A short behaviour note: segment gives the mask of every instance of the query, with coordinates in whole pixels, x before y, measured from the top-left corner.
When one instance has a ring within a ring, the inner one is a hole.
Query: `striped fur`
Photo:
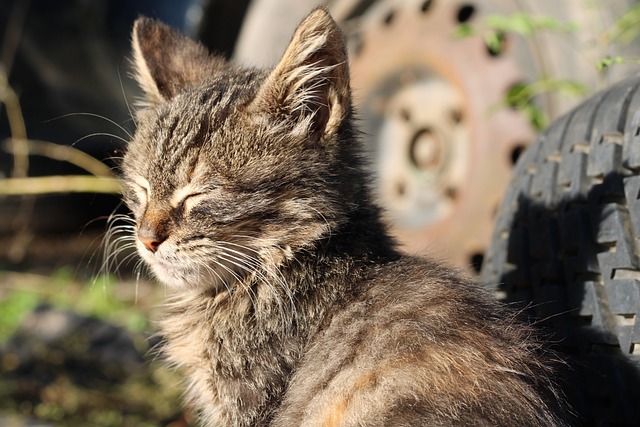
[[[317,9],[300,25],[280,62],[271,71],[242,69],[208,54],[203,47],[146,18],[136,22],[133,39],[137,77],[146,95],[145,107],[138,110],[138,128],[122,164],[127,200],[135,217],[138,251],[169,293],[162,324],[167,358],[185,373],[188,403],[200,413],[204,425],[229,426],[490,426],[563,426],[562,409],[552,383],[548,357],[530,327],[516,322],[513,315],[464,277],[429,260],[399,255],[380,218],[379,209],[371,200],[367,176],[353,125],[346,51],[342,33],[324,9]]]

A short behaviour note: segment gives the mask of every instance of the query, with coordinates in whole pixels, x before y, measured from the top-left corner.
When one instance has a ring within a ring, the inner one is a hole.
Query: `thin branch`
[[[28,154],[28,147],[26,143],[27,133],[18,98],[16,94],[9,85],[6,73],[0,67],[0,100],[5,106],[8,120],[12,137],[12,151],[14,154],[14,165],[12,173],[13,177],[18,178],[27,176],[29,161]]]
[[[0,63],[7,75],[10,75],[13,63],[25,24],[26,17],[29,9],[30,0],[14,1],[13,7],[8,17],[7,24],[0,50]]]
[[[121,186],[119,180],[113,178],[77,175],[69,175],[67,176],[53,176],[0,179],[0,195],[6,196],[27,195],[34,195],[68,193],[76,192],[85,193],[121,194]]]
[[[61,161],[65,161],[81,168],[95,176],[110,177],[114,177],[110,168],[100,161],[89,155],[75,148],[46,141],[32,140],[26,140],[25,142],[29,154],[42,156]],[[14,155],[16,154],[14,150],[16,145],[10,138],[3,142],[3,150]]]

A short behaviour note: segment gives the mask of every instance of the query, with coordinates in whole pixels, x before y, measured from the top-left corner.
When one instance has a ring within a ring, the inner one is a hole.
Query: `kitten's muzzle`
[[[164,240],[161,240],[155,236],[142,236],[138,235],[138,238],[143,245],[150,251],[155,253],[162,242]]]
[[[140,223],[137,232],[137,237],[144,247],[151,252],[155,253],[163,242],[167,239],[168,235],[167,227],[164,225],[163,221],[159,221],[157,216],[145,214]]]

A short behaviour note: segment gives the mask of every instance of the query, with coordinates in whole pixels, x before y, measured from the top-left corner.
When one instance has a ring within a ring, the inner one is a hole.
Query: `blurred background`
[[[139,93],[130,76],[130,33],[133,20],[140,15],[152,16],[203,42],[213,51],[249,66],[271,66],[278,60],[298,23],[319,1],[295,0],[100,0],[3,0],[0,4],[0,425],[187,426],[190,416],[181,410],[178,377],[157,364],[150,349],[161,340],[153,337],[154,306],[162,299],[162,291],[147,282],[134,254],[124,252],[113,258],[119,230],[105,246],[103,239],[111,214],[127,212],[118,202],[117,165],[130,134],[136,129],[130,115]],[[444,259],[472,274],[478,272],[491,238],[494,217],[518,157],[546,125],[594,92],[638,71],[640,7],[636,1],[434,0],[335,0],[322,2],[345,31],[349,42],[354,99],[370,155],[378,198],[387,210],[388,220],[403,249]]]

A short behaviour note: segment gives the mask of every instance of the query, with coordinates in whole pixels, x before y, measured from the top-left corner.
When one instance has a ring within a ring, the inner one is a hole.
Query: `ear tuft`
[[[349,75],[345,40],[342,32],[326,10],[320,8],[312,12],[297,28],[288,47],[280,61],[262,85],[254,102],[255,108],[265,111],[275,112],[296,126],[302,125],[311,139],[317,140],[335,133],[350,107]]]
[[[147,104],[157,104],[170,99],[190,85],[200,82],[213,72],[213,68],[219,60],[210,56],[206,48],[202,45],[185,37],[164,24],[142,16],[135,21],[132,34],[133,60],[135,71],[135,77],[145,94]]]

